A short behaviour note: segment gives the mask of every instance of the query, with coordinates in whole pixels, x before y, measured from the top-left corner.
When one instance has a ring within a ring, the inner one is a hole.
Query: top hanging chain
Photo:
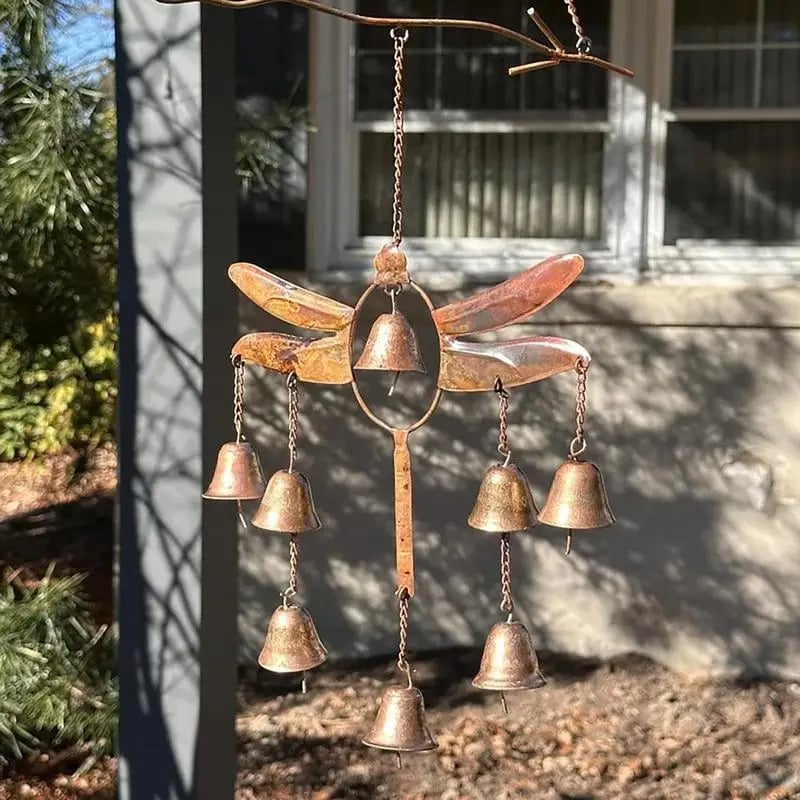
[[[584,51],[571,52],[566,50],[561,42],[533,8],[528,9],[528,14],[541,32],[550,42],[549,46],[521,33],[491,22],[465,19],[381,17],[368,16],[340,9],[315,0],[198,0],[208,5],[239,9],[281,3],[293,5],[333,16],[350,22],[371,26],[408,29],[413,28],[455,28],[471,30],[478,30],[497,35],[518,43],[546,57],[546,59],[513,67],[508,70],[509,75],[518,75],[535,70],[559,65],[564,62],[585,63],[628,77],[633,77],[633,70],[591,55],[585,44],[592,44],[584,34],[586,41],[581,47]],[[163,4],[172,5],[199,1],[195,0],[157,0]],[[575,0],[565,1],[570,12],[575,11]]]
[[[564,1],[573,24],[576,36],[576,51],[588,55],[591,51],[592,45],[592,41],[586,34],[581,21],[576,7],[575,0],[564,0]]]
[[[392,244],[398,248],[402,242],[403,200],[403,168],[405,143],[404,138],[404,62],[405,46],[409,36],[409,30],[400,28],[393,28],[390,33],[394,43],[394,88],[393,111],[393,128],[394,136],[393,147],[394,163],[393,214],[393,224],[392,228],[393,236]]]

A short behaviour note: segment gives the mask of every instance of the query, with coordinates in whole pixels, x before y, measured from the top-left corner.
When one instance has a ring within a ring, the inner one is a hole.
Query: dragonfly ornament
[[[462,340],[466,336],[490,333],[524,321],[562,294],[579,276],[585,263],[580,255],[563,255],[549,258],[498,285],[439,308],[434,307],[427,293],[409,277],[404,253],[389,245],[375,257],[376,277],[354,307],[294,284],[249,263],[234,263],[229,270],[230,278],[240,291],[264,311],[288,324],[326,335],[298,336],[275,332],[248,333],[237,341],[231,353],[245,362],[310,383],[351,386],[359,404],[370,419],[394,437],[397,586],[414,596],[413,541],[411,498],[411,469],[407,435],[426,423],[436,409],[443,392],[493,392],[499,380],[504,388],[513,388],[575,370],[577,363],[590,364],[591,356],[581,344],[565,338],[549,336],[529,336],[501,342],[481,343]],[[438,386],[427,412],[407,427],[392,427],[375,413],[366,402],[354,377],[354,333],[361,308],[372,292],[389,286],[417,292],[431,312],[439,343]]]

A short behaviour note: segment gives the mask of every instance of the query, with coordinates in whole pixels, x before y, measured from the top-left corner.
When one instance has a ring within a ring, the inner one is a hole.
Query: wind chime
[[[438,746],[425,721],[423,695],[414,685],[408,654],[409,609],[415,593],[412,511],[412,476],[408,437],[431,418],[444,392],[494,392],[499,402],[499,461],[485,472],[468,524],[473,528],[499,537],[502,613],[506,616],[489,631],[474,687],[498,692],[507,712],[505,692],[538,688],[545,684],[529,631],[514,616],[511,575],[511,534],[526,531],[541,522],[564,530],[569,554],[574,531],[603,528],[614,522],[599,469],[585,458],[586,389],[591,357],[582,345],[564,338],[533,336],[489,344],[466,342],[461,337],[495,331],[525,320],[561,294],[581,273],[584,259],[577,255],[554,256],[497,286],[437,309],[421,286],[411,280],[403,251],[404,71],[405,47],[412,27],[441,26],[482,29],[520,41],[549,56],[546,60],[511,68],[511,75],[554,66],[565,61],[588,63],[626,75],[632,73],[594,56],[572,0],[565,0],[577,34],[576,52],[568,52],[533,8],[528,13],[552,47],[490,23],[465,20],[367,18],[307,0],[286,1],[357,22],[389,27],[394,50],[394,179],[392,240],[374,257],[376,275],[354,308],[285,281],[251,264],[235,263],[228,272],[233,283],[264,311],[295,326],[329,334],[315,339],[264,331],[243,336],[233,347],[235,441],[222,445],[214,475],[203,497],[218,500],[261,500],[252,522],[253,527],[289,536],[289,582],[271,619],[258,662],[267,671],[301,674],[305,692],[305,673],[325,662],[327,654],[308,611],[296,603],[299,559],[298,535],[321,528],[308,479],[297,470],[299,414],[298,389],[300,382],[350,386],[365,416],[393,437],[397,595],[399,621],[398,666],[405,683],[385,690],[374,725],[363,740],[365,745],[399,753],[433,750]],[[526,476],[513,460],[509,437],[509,390],[568,371],[576,375],[576,430],[541,512],[537,509]],[[353,370],[393,372],[392,392],[401,373],[426,372],[413,326],[399,308],[398,297],[415,292],[429,309],[438,335],[439,365],[437,388],[429,407],[419,419],[406,427],[392,427],[374,412],[361,393]],[[242,432],[244,408],[244,367],[247,362],[286,376],[288,399],[288,466],[265,482],[258,456]],[[355,328],[364,302],[377,291],[385,294],[389,309],[375,320],[359,358],[354,355]],[[271,0],[212,0],[214,4],[238,7],[262,4]]]

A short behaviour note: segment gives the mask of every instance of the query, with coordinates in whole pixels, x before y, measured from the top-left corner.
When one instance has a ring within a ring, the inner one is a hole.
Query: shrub
[[[30,587],[13,578],[7,579],[0,597],[0,765],[7,765],[33,752],[82,743],[98,754],[112,752],[117,721],[118,700],[115,673],[115,640],[109,628],[97,625],[80,590],[84,576],[55,578],[49,573],[41,582]]]

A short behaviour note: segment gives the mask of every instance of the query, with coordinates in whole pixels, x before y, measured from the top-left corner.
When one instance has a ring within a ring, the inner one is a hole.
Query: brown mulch
[[[481,654],[471,649],[418,657],[416,679],[426,698],[428,722],[440,744],[435,753],[405,756],[398,771],[392,754],[367,749],[359,742],[371,724],[382,689],[397,678],[392,662],[379,660],[323,668],[313,674],[308,695],[301,695],[295,681],[261,672],[242,684],[238,724],[239,766],[236,800],[617,800],[800,800],[800,685],[783,681],[743,682],[692,680],[636,656],[605,663],[542,654],[542,667],[550,682],[543,689],[509,695],[510,715],[503,715],[496,695],[470,687]],[[54,559],[58,573],[87,572],[88,587],[100,618],[112,619],[113,493],[116,477],[114,451],[107,448],[82,465],[75,454],[65,454],[40,464],[0,464],[0,566],[20,570],[21,577],[36,581]],[[73,774],[83,760],[59,753],[42,755],[18,767],[17,774],[0,779],[0,800],[30,797],[45,800],[110,800],[115,797],[116,761],[108,758],[81,775]]]
[[[107,758],[102,760],[93,768],[80,775],[68,774],[67,765],[60,764],[52,769],[46,769],[47,763],[36,763],[23,765],[19,774],[0,779],[0,800],[18,800],[23,797],[36,800],[113,800],[116,796],[116,759]]]
[[[86,454],[68,450],[59,454],[29,461],[0,462],[0,523],[12,518],[27,515],[38,510],[71,503],[85,498],[112,494],[116,488],[117,478],[116,470],[117,466],[116,452],[113,445],[104,445]]]
[[[612,663],[577,662],[545,655],[542,666],[550,682],[542,689],[509,695],[510,715],[503,715],[497,694],[474,690],[469,682],[478,665],[478,651],[426,657],[419,665],[417,682],[426,697],[428,722],[440,745],[433,754],[404,755],[402,768],[397,770],[393,754],[368,749],[359,743],[372,722],[382,689],[395,678],[391,664],[353,672],[337,669],[317,676],[307,696],[294,692],[265,699],[263,689],[244,691],[239,721],[240,763],[237,800],[386,800],[512,800],[786,800],[800,797],[800,685],[783,682],[744,683],[690,680],[635,655]]]

